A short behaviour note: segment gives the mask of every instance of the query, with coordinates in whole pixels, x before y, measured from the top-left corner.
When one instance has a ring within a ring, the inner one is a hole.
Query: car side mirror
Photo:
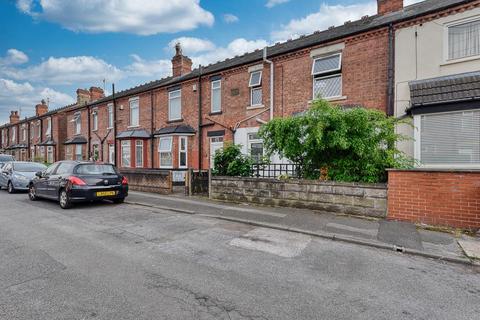
[[[35,173],[36,176],[40,178],[43,176],[43,172],[41,171],[39,171]]]

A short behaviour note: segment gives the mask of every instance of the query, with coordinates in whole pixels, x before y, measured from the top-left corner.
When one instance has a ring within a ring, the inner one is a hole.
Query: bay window
[[[160,168],[170,168],[173,166],[172,147],[172,137],[163,137],[159,139],[159,156]]]
[[[128,140],[125,140],[121,141],[121,166],[124,167],[130,167],[131,149],[130,141]]]
[[[135,147],[135,163],[136,167],[142,167],[144,166],[143,161],[143,153],[144,155],[143,147],[143,140],[136,140]]]
[[[314,59],[312,67],[313,85],[313,99],[327,99],[338,98],[342,96],[342,84],[341,63],[342,53],[336,53],[326,56],[318,57]]]

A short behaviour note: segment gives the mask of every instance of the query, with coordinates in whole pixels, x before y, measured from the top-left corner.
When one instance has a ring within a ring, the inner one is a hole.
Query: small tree
[[[222,150],[217,150],[214,157],[214,169],[213,173],[216,175],[231,176],[250,176],[252,168],[253,161],[248,157],[242,154],[240,145],[230,144],[227,143]]]
[[[396,149],[395,143],[406,138],[395,133],[395,126],[399,121],[377,110],[358,107],[346,109],[332,105],[328,101],[318,100],[313,105],[304,115],[286,118],[278,118],[271,121],[261,128],[260,134],[264,140],[265,148],[268,154],[276,153],[302,166],[302,175],[306,178],[319,178],[321,172],[330,180],[353,182],[377,182],[386,181],[386,168],[399,168],[411,165],[410,161],[403,153]]]

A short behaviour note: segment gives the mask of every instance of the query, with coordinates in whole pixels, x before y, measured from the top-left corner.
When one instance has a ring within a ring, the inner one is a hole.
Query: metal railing
[[[301,167],[299,164],[289,163],[284,163],[280,164],[276,163],[267,163],[269,164],[262,163],[252,164],[252,177],[259,178],[277,178],[281,176],[287,176],[293,178],[301,178]]]

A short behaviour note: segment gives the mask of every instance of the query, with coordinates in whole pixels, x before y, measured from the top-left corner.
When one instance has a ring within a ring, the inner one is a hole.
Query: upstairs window
[[[16,142],[16,127],[12,127],[12,135],[11,140],[12,142]]]
[[[181,114],[181,90],[177,90],[169,92],[169,107],[168,112],[169,110],[168,119],[169,121],[180,120],[181,120],[182,115]]]
[[[160,168],[170,168],[173,166],[172,147],[172,137],[163,137],[159,139],[159,150]]]
[[[480,20],[471,21],[463,23],[449,26],[448,29],[448,59],[452,60],[457,59],[480,55]]]
[[[92,113],[92,129],[93,131],[97,131],[98,129],[98,110],[93,110]]]
[[[211,82],[211,111],[212,113],[216,113],[221,112],[221,80],[216,80]]]
[[[108,128],[113,128],[114,118],[113,108],[113,104],[108,104]]]
[[[22,126],[22,141],[26,141],[27,139],[27,132],[25,126]]]
[[[134,98],[130,100],[130,126],[132,127],[139,126],[139,98]]]
[[[41,138],[41,120],[38,120],[37,123],[37,129],[38,127],[37,132],[37,137],[40,138]]]
[[[342,53],[337,53],[332,55],[315,58],[312,65],[313,87],[313,99],[328,99],[337,98],[342,96],[342,84],[341,63]]]
[[[35,125],[32,121],[32,123],[30,123],[30,138],[33,139],[35,135]]]
[[[255,72],[251,72],[250,77],[249,83],[250,91],[250,105],[253,106],[258,106],[262,105],[262,88],[261,84],[262,80],[262,71],[253,71]]]
[[[46,126],[46,130],[45,132],[46,136],[50,136],[51,134],[51,128],[52,130],[51,123],[51,118],[47,118]]]
[[[82,113],[78,112],[74,114],[73,123],[74,121],[75,130],[75,134],[81,134],[81,114]]]

